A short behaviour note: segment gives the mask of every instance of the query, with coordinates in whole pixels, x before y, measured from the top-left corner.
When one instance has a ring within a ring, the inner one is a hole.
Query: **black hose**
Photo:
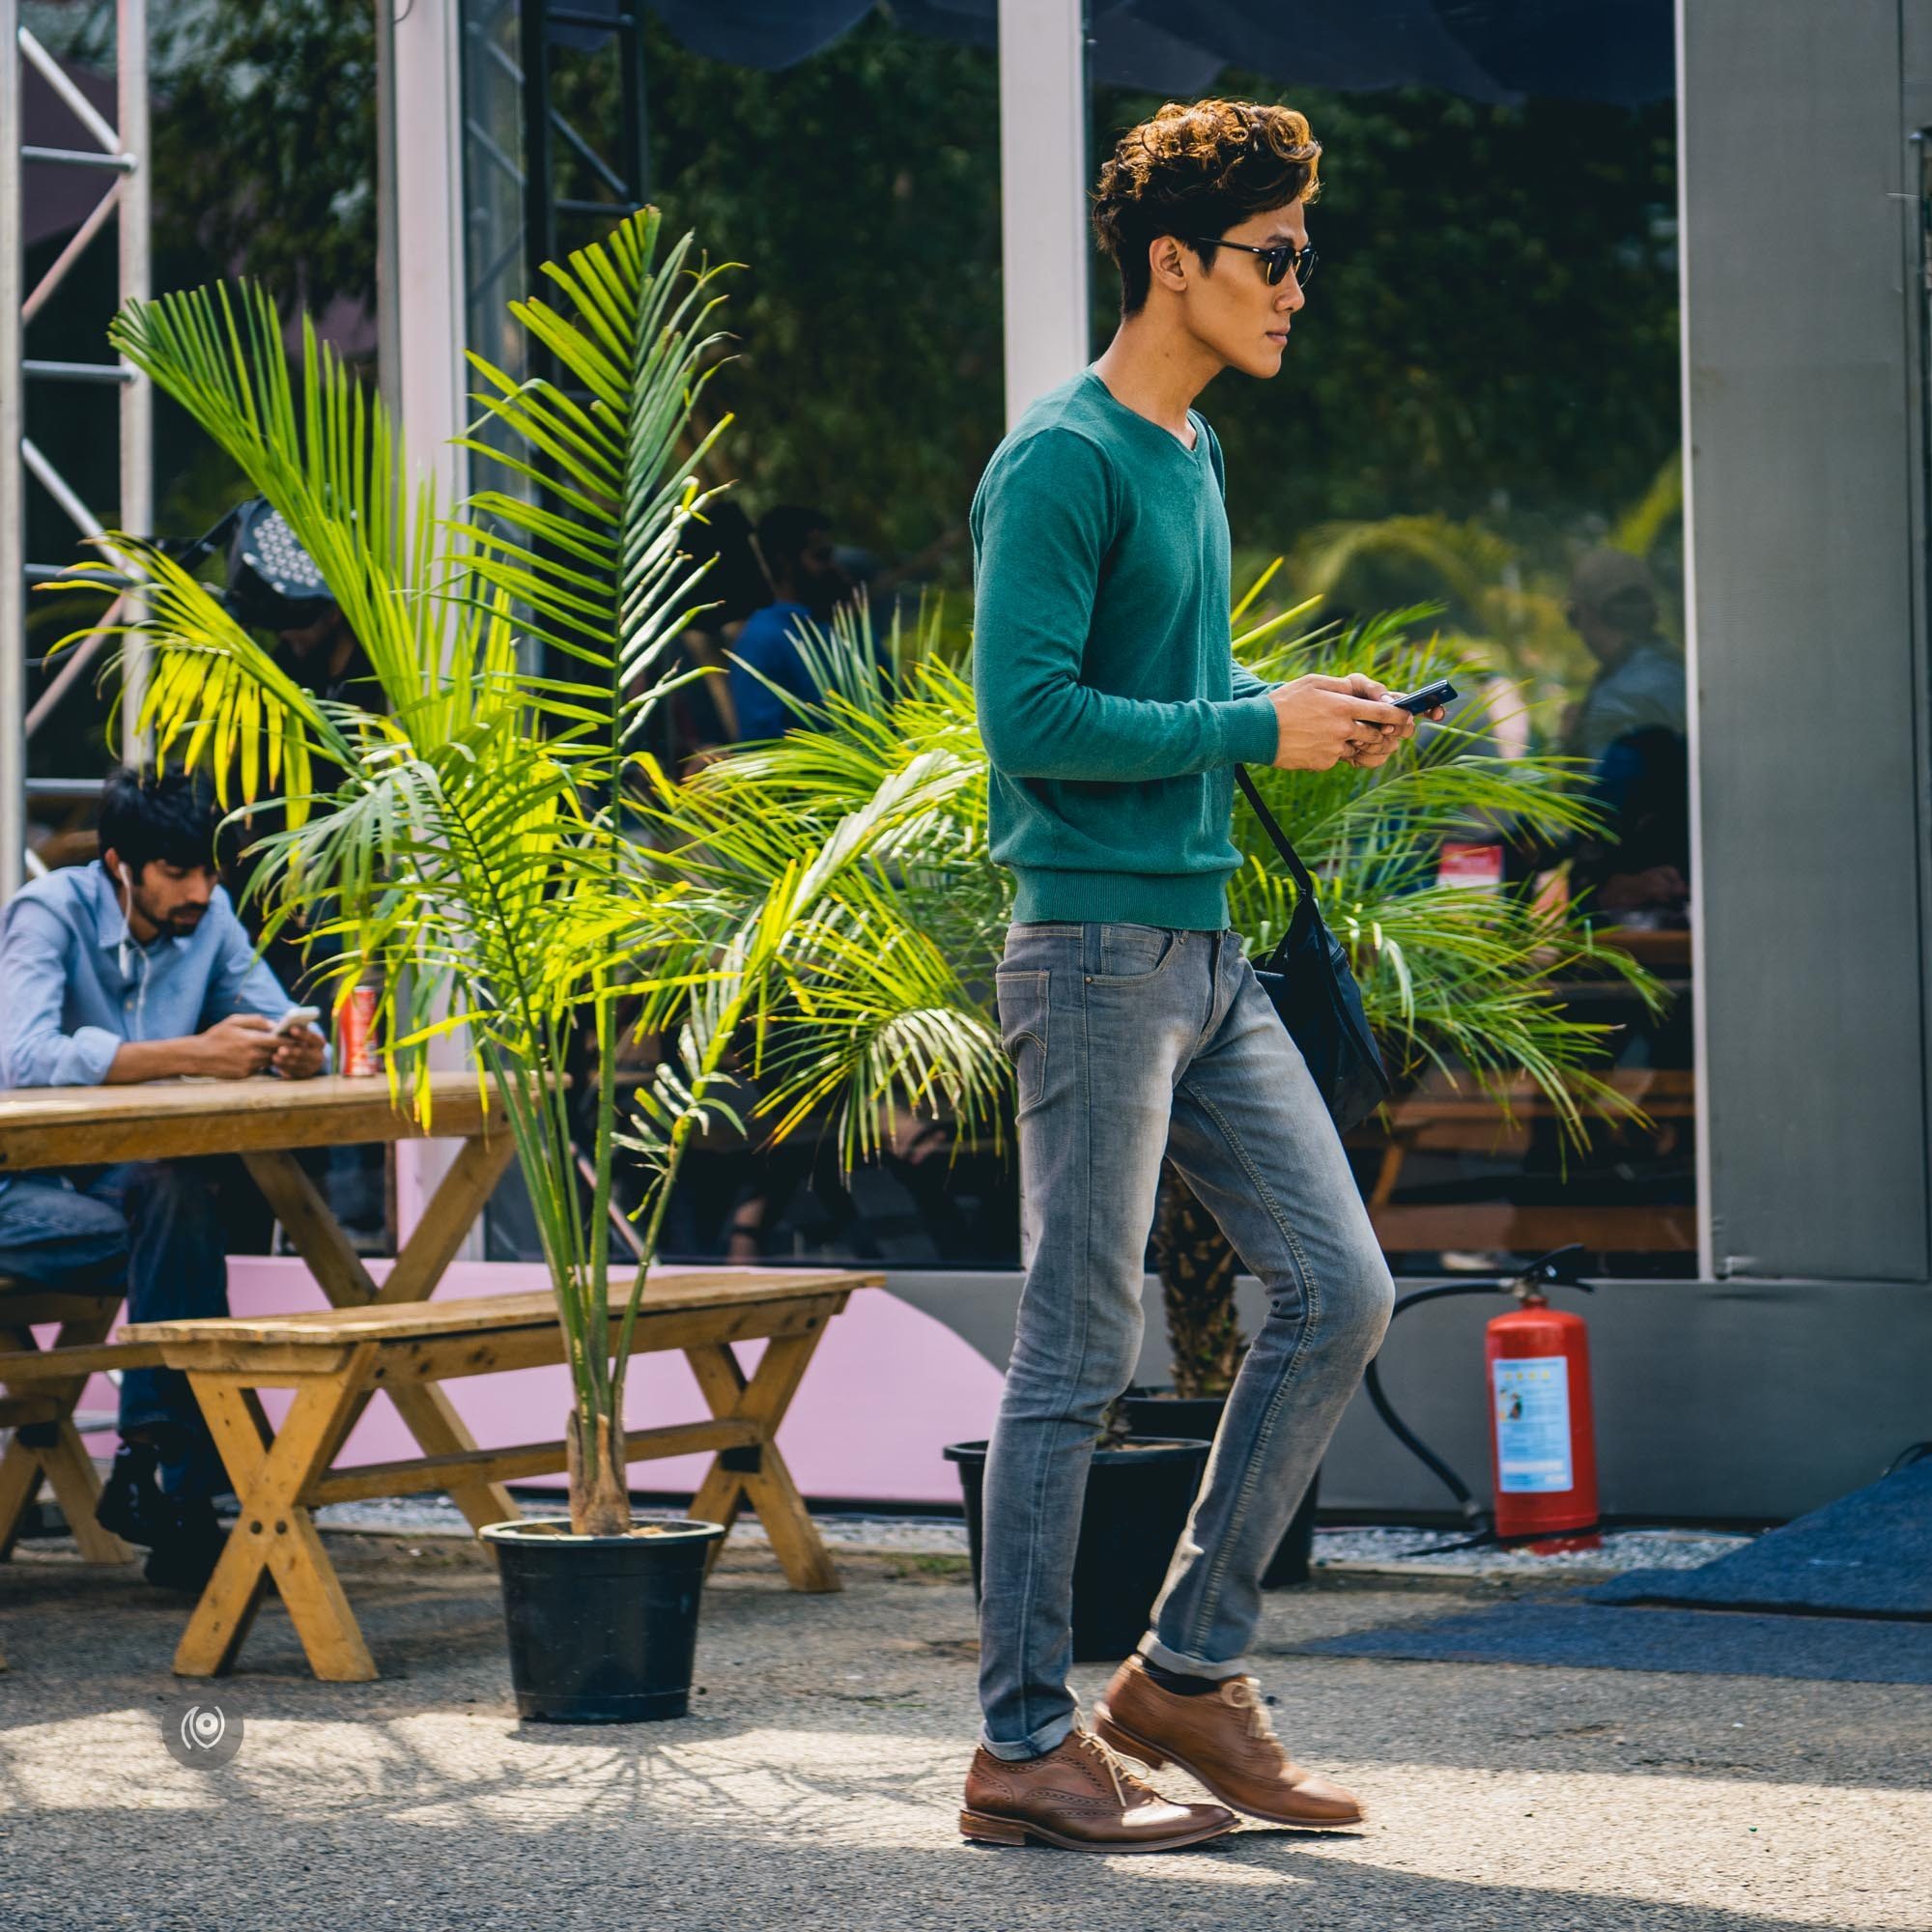
[[[1487,1528],[1491,1515],[1477,1500],[1454,1470],[1401,1420],[1385,1393],[1378,1373],[1379,1355],[1367,1366],[1364,1385],[1378,1415],[1401,1443],[1439,1479],[1456,1498],[1463,1516],[1472,1528]],[[1390,1323],[1407,1309],[1429,1300],[1463,1294],[1500,1293],[1502,1282],[1487,1280],[1478,1282],[1441,1284],[1399,1297],[1391,1311]]]

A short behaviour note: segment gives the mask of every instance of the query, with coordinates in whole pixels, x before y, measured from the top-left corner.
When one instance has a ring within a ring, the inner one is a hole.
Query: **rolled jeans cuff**
[[[1221,1682],[1247,1675],[1244,1662],[1213,1662],[1172,1650],[1160,1642],[1151,1630],[1140,1643],[1138,1653],[1144,1660],[1171,1672]]]
[[[1064,1715],[1051,1720],[1022,1741],[1015,1743],[997,1742],[981,1732],[980,1744],[990,1754],[1005,1761],[1023,1761],[1044,1755],[1055,1749],[1070,1736],[1075,1726],[1073,1715]]]

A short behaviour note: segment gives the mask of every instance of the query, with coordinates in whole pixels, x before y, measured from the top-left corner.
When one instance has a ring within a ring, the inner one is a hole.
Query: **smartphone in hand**
[[[1445,677],[1435,681],[1413,693],[1406,695],[1391,694],[1386,701],[1400,709],[1418,715],[1455,701],[1460,695],[1450,679]]]

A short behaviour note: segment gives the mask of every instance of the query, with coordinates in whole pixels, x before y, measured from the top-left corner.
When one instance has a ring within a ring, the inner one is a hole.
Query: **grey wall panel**
[[[1901,42],[1903,71],[1902,99],[1904,122],[1908,132],[1932,127],[1932,0],[1904,0],[1901,9]]]
[[[1594,1295],[1559,1294],[1590,1323],[1603,1506],[1613,1514],[1642,1517],[1784,1520],[1868,1482],[1910,1441],[1932,1438],[1932,1295],[1907,1284],[1605,1283]],[[1488,1422],[1482,1326],[1509,1305],[1502,1296],[1472,1297],[1424,1306],[1402,1317],[1384,1349],[1384,1381],[1399,1410],[1481,1495],[1488,1495]],[[1347,1412],[1322,1471],[1323,1505],[1342,1510],[1435,1513],[1452,1506],[1446,1491],[1390,1436],[1363,1396]],[[1020,1286],[1017,1274],[892,1274],[890,1291],[952,1327],[998,1367],[1005,1368]],[[1149,1277],[1140,1380],[1163,1381],[1168,1362],[1157,1280]],[[1251,1334],[1264,1312],[1260,1284],[1248,1278],[1237,1289],[1243,1322]]]
[[[1690,436],[1705,1096],[1713,1254],[1720,1274],[1924,1282],[1928,1265],[1920,867],[1923,838],[1915,575],[1921,561],[1914,517],[1907,358],[1917,305],[1906,297],[1908,148],[1902,124],[1898,0],[1685,0],[1683,63],[1687,402]]]

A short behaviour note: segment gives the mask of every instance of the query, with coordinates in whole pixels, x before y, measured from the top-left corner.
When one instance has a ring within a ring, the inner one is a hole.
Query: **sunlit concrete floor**
[[[1257,1662],[1293,1750],[1371,1799],[1368,1828],[1329,1838],[1250,1827],[1209,1848],[1153,1859],[969,1847],[954,1832],[957,1793],[975,1727],[973,1601],[958,1558],[841,1555],[842,1595],[792,1595],[764,1549],[728,1552],[707,1595],[694,1718],[675,1723],[594,1730],[520,1723],[510,1700],[495,1576],[469,1544],[336,1535],[330,1541],[384,1678],[364,1687],[314,1683],[279,1606],[265,1608],[235,1675],[214,1685],[177,1682],[168,1665],[186,1609],[128,1572],[88,1570],[59,1542],[23,1545],[0,1582],[0,1924],[14,1932],[129,1926],[149,1932],[281,1932],[347,1928],[998,1928],[1058,1924],[1076,1932],[1186,1932],[1212,1927],[1714,1928],[1714,1932],[1932,1925],[1932,1689],[1292,1657],[1285,1647],[1320,1635],[1460,1608],[1497,1586],[1330,1581],[1270,1598]],[[161,1719],[211,1693],[246,1725],[241,1753],[221,1771],[185,1769],[162,1749]],[[1098,1665],[1078,1674],[1083,1698],[1105,1681]]]

